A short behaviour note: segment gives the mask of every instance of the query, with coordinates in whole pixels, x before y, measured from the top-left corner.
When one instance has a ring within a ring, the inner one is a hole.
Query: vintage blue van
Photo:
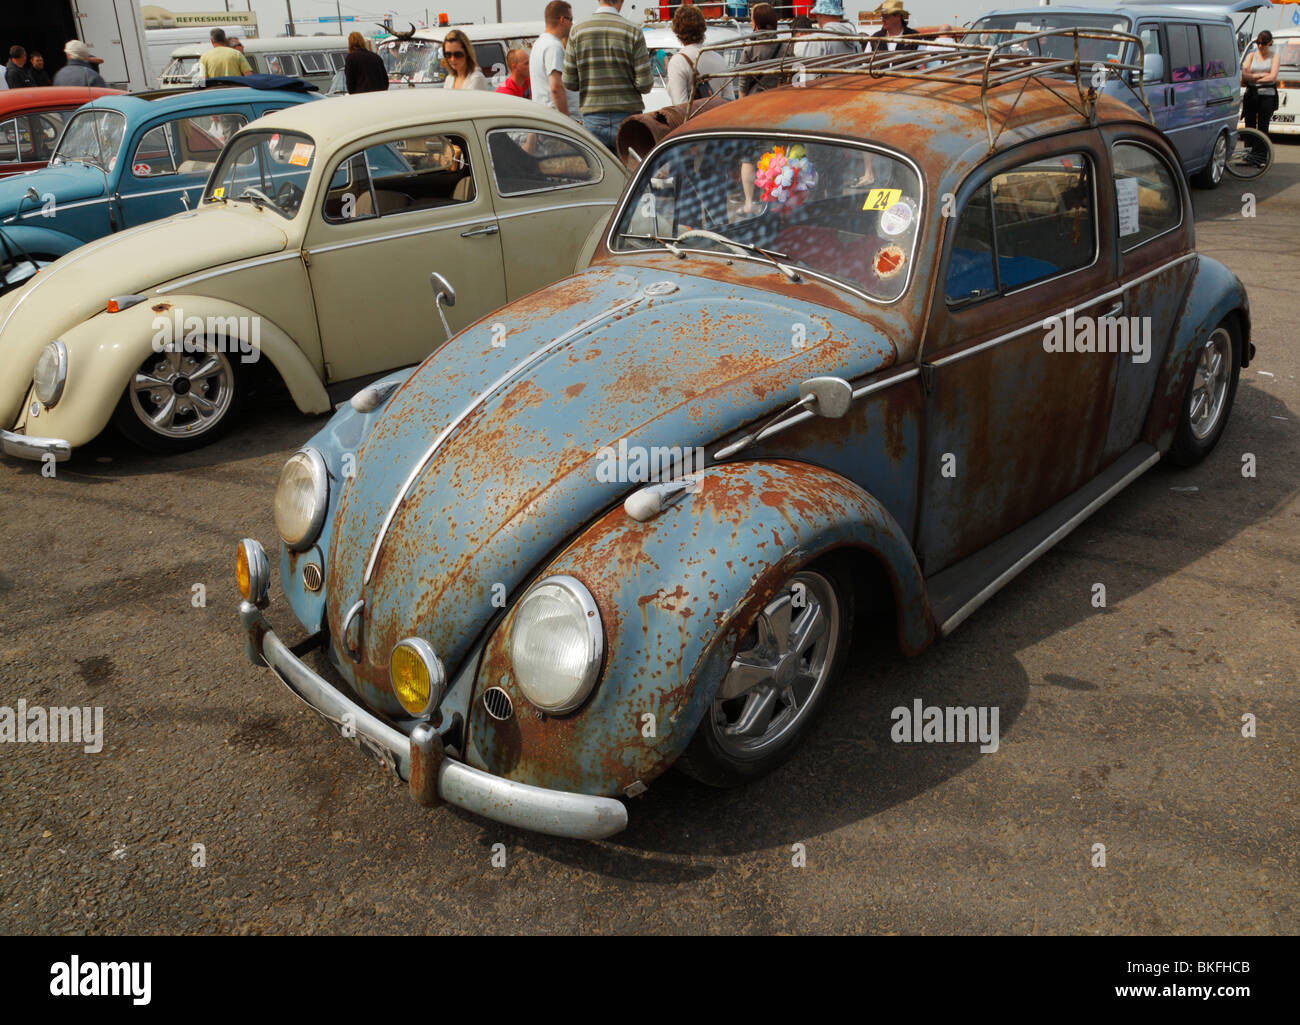
[[[269,112],[318,97],[311,93],[286,89],[264,89],[241,86],[216,86],[200,90],[145,93],[100,98],[84,105],[70,116],[47,167],[0,181],[0,225],[6,241],[40,263],[50,262],[93,239],[180,212],[200,198],[209,173],[227,139],[247,123]]]
[[[1197,186],[1214,189],[1222,179],[1228,155],[1235,145],[1240,102],[1240,49],[1232,13],[1245,15],[1268,4],[1267,0],[1239,0],[1222,4],[1151,4],[1138,1],[1107,7],[1056,6],[997,10],[979,18],[970,26],[976,41],[1011,43],[1011,31],[1037,32],[1062,28],[1088,28],[1133,34],[1141,40],[1144,66],[1142,86],[1155,123],[1175,146],[1186,177]],[[1141,91],[1134,72],[1131,79],[1112,74],[1105,91],[1141,111]],[[1091,40],[1089,58],[1098,63],[1133,62],[1136,55],[1116,53],[1113,41]],[[1073,41],[1059,36],[1028,45],[1060,47],[1062,57]]]

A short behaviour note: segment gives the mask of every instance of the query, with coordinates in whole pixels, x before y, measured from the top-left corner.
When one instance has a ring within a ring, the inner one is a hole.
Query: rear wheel
[[[1222,132],[1216,139],[1209,163],[1199,172],[1191,178],[1192,184],[1204,189],[1215,189],[1221,182],[1228,164],[1229,152],[1229,138],[1227,132]]]
[[[1233,405],[1239,377],[1241,342],[1234,320],[1229,319],[1220,323],[1203,343],[1194,356],[1195,364],[1186,390],[1174,439],[1169,454],[1170,460],[1178,466],[1189,467],[1203,460],[1216,445],[1224,430]]]
[[[852,634],[853,606],[852,590],[835,571],[820,563],[797,571],[776,591],[739,644],[719,690],[677,767],[709,786],[731,787],[765,774],[783,763],[796,749],[824,703],[825,695],[844,666]]]
[[[156,353],[145,360],[128,384],[114,414],[114,424],[128,440],[151,451],[169,453],[187,451],[207,444],[224,434],[237,416],[241,405],[241,391],[237,363],[210,344],[207,351],[189,352],[176,351]]]
[[[1236,146],[1228,155],[1226,166],[1227,172],[1237,178],[1247,180],[1257,178],[1268,170],[1274,159],[1272,144],[1266,134],[1255,129],[1242,128],[1238,129]]]

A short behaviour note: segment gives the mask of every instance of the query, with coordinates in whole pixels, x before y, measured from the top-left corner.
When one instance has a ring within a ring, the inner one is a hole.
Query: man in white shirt
[[[843,40],[833,39],[823,39],[797,40],[793,46],[793,55],[797,58],[810,58],[863,51],[856,27],[843,19],[843,0],[817,0],[809,11],[816,25],[813,35],[820,36],[830,34],[842,36]]]
[[[532,48],[529,60],[529,74],[532,99],[571,117],[580,121],[578,109],[578,93],[565,90],[562,83],[565,57],[565,43],[573,23],[571,4],[562,0],[550,0],[544,11],[545,29]]]

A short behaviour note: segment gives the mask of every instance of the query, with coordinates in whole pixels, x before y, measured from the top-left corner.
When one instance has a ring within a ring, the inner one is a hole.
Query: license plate
[[[1295,115],[1291,114],[1283,114],[1279,115],[1276,115],[1270,120],[1278,123],[1286,123],[1290,124],[1295,122]]]

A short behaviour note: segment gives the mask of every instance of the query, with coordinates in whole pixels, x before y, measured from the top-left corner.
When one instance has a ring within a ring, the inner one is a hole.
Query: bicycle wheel
[[[1272,145],[1266,134],[1252,128],[1239,128],[1237,134],[1237,143],[1228,157],[1225,170],[1236,178],[1246,180],[1257,178],[1270,168],[1274,157]]]

